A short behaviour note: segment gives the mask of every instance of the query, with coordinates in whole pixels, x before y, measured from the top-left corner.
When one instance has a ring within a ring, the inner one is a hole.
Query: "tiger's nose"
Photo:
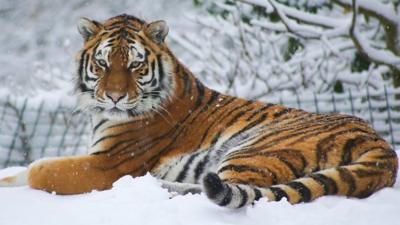
[[[110,99],[116,104],[119,101],[127,95],[122,93],[116,92],[109,92],[105,94],[107,95],[106,96]]]

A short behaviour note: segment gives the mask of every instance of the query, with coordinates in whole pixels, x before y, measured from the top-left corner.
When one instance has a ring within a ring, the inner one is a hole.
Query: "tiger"
[[[21,173],[0,180],[1,186],[28,185],[32,188],[63,195],[77,194],[110,189],[115,181],[124,176],[138,177],[149,173],[160,181],[162,186],[174,194],[204,193],[207,198],[219,206],[235,209],[250,205],[263,198],[270,202],[285,199],[292,204],[311,201],[322,196],[331,195],[364,198],[385,187],[391,187],[395,183],[398,166],[397,155],[390,145],[362,119],[353,116],[340,114],[319,114],[275,104],[229,96],[207,87],[178,60],[167,45],[166,40],[169,29],[166,21],[160,20],[148,23],[134,16],[123,14],[107,20],[103,23],[86,18],[80,18],[78,29],[84,40],[83,47],[77,54],[77,71],[74,83],[78,109],[88,114],[91,125],[91,136],[87,154],[41,159],[33,162]]]

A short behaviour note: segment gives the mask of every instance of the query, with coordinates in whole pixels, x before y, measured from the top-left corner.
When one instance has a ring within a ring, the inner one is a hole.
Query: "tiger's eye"
[[[135,69],[139,67],[140,65],[141,67],[142,62],[136,61],[133,62],[129,65],[129,69]]]
[[[96,60],[99,65],[103,67],[107,67],[107,64],[105,60],[101,59],[98,59]]]

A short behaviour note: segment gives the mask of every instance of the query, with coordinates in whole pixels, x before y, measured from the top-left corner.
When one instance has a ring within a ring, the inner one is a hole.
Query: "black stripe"
[[[129,44],[136,44],[136,43],[134,39],[126,39]]]
[[[110,31],[115,30],[112,32],[115,32],[111,35],[114,37],[118,35],[118,37],[121,33],[122,25],[113,25],[111,26],[107,26],[107,30]]]
[[[341,130],[337,132],[333,133],[326,137],[318,141],[317,145],[316,146],[316,157],[318,165],[317,170],[327,162],[328,158],[328,153],[332,150],[334,149],[334,145],[328,143],[335,143],[331,141],[335,139],[339,136],[342,135],[347,135],[351,133],[358,132],[368,133],[367,132],[367,131],[363,129],[359,128],[351,128],[353,129],[349,129]],[[346,122],[342,123],[341,123],[337,126],[332,127],[332,129],[327,129],[323,131],[325,132],[333,130],[334,130],[346,123]]]
[[[173,127],[166,132],[156,137],[149,139],[149,141],[142,141],[138,142],[133,140],[131,144],[123,148],[120,152],[116,152],[112,154],[112,156],[116,154],[128,154],[130,153],[129,149],[134,145],[136,146],[136,149],[140,149],[140,151],[136,152],[136,156],[139,156],[147,152],[148,150],[153,148],[153,146],[156,146],[159,142],[163,140],[167,137],[169,137],[170,142],[160,150],[158,154],[154,155],[150,160],[147,160],[150,162],[155,161],[163,154],[171,148],[175,142],[175,141],[184,130],[184,127],[180,125],[187,123],[186,121],[193,115],[189,114],[184,118],[184,119],[180,121]],[[126,160],[121,160],[123,161],[118,162],[114,167],[126,162]],[[195,114],[193,118],[197,118]],[[102,151],[103,154],[107,151]],[[136,171],[130,171],[132,173]]]
[[[341,165],[345,165],[349,164],[352,160],[351,153],[352,153],[352,149],[363,143],[363,142],[372,140],[374,139],[370,137],[365,135],[360,135],[356,137],[351,139],[349,139],[347,140],[342,150],[342,158],[340,164]]]
[[[274,195],[275,197],[275,201],[279,201],[283,198],[287,198],[285,199],[289,200],[288,196],[285,191],[278,187],[269,187],[269,188]]]
[[[154,80],[155,76],[154,72],[153,74],[152,72],[151,77],[149,80],[149,81],[142,82],[140,81],[136,81],[142,86],[144,86],[150,83]]]
[[[268,125],[265,125],[264,129],[266,130],[271,129],[271,132],[264,135],[253,143],[253,145],[257,145],[262,142],[269,138],[271,138],[285,131],[291,131],[291,134],[281,137],[279,137],[272,141],[278,142],[290,140],[290,137],[307,134],[305,128],[312,128],[316,126],[324,126],[320,123],[314,123],[310,124],[304,122],[311,119],[309,114],[304,114],[287,123],[283,123],[282,121],[276,120],[271,121]],[[245,151],[246,153],[257,152],[262,148],[265,149],[266,147],[262,145],[262,147]],[[271,141],[266,144],[267,147],[272,146]],[[326,127],[332,124],[328,124]]]
[[[124,149],[128,149],[129,148],[133,145],[135,145],[137,149],[141,149],[141,151],[136,155],[138,156],[145,153],[146,151],[156,145],[167,137],[169,137],[170,143],[166,145],[163,149],[160,150],[159,154],[158,154],[154,156],[149,160],[154,160],[156,159],[162,154],[170,148],[175,142],[175,141],[183,131],[184,127],[180,125],[187,123],[186,122],[191,116],[191,114],[188,114],[184,119],[176,123],[177,124],[166,132],[156,137],[150,139],[149,141],[140,143],[136,141],[132,144],[127,146],[123,149],[122,150],[126,152],[124,153],[129,153],[129,151],[125,151]]]
[[[83,50],[81,54],[81,56],[79,62],[78,72],[81,79],[82,82],[83,80],[83,74],[84,62],[86,51],[87,50]]]
[[[197,183],[201,174],[204,172],[204,169],[209,160],[209,155],[207,154],[197,165],[194,171],[195,173],[194,175],[195,183]],[[207,152],[209,153],[212,151]]]
[[[155,76],[155,63],[153,60],[151,63],[151,73],[152,71],[151,78],[150,77],[149,81],[144,82],[140,82],[138,81],[139,84],[143,86],[148,84],[152,82],[154,80]],[[161,61],[158,61],[159,65],[159,73],[163,73],[163,69],[161,63]],[[162,81],[162,77],[165,75],[163,74],[164,75],[160,75],[160,82]],[[148,56],[147,58],[148,54],[149,53],[144,54],[146,55],[146,62],[148,58]],[[157,60],[159,60],[158,57]],[[161,71],[160,69],[161,67]],[[147,73],[146,71],[145,73]]]
[[[226,124],[225,128],[221,128],[218,132],[213,138],[211,142],[211,146],[215,145],[219,139],[224,130],[228,127],[232,126],[238,119],[244,115],[245,115],[245,113],[244,111],[240,111]],[[234,134],[225,141],[225,143],[251,127],[253,123],[251,123]],[[243,107],[237,107],[234,109],[243,109]],[[253,102],[247,102],[246,106],[252,103]],[[231,114],[230,112],[226,117]],[[232,113],[235,111],[231,111]]]
[[[269,109],[271,107],[276,105],[274,104],[268,104],[270,103],[267,104],[261,108],[252,113],[246,120],[249,121],[251,121],[254,117],[263,113],[265,113],[264,111]]]
[[[195,109],[196,109],[200,106],[202,101],[204,97],[204,93],[205,93],[204,87],[198,79],[195,79],[195,82],[197,90],[198,95],[197,98],[194,108]]]
[[[248,195],[247,192],[238,186],[236,186],[240,193],[241,197],[241,201],[239,205],[238,204],[238,208],[242,207],[246,205],[248,199]]]
[[[225,171],[233,171],[239,173],[246,172],[250,172],[255,173],[263,177],[264,178],[271,178],[272,182],[272,184],[276,184],[277,182],[277,178],[276,173],[275,173],[270,170],[266,168],[258,168],[252,167],[248,165],[236,165],[230,164],[225,166],[224,166],[218,170],[218,173],[222,173]]]
[[[117,25],[122,25],[124,21],[118,20],[116,20],[116,21],[108,25],[108,27],[111,27]]]
[[[236,114],[232,119],[231,117],[231,120],[226,123],[226,127],[230,127],[231,126],[236,122],[240,119],[239,118],[243,116],[243,114],[244,116],[246,112],[244,111],[240,111],[240,112]]]
[[[274,139],[267,142],[267,143],[256,148],[251,149],[244,151],[248,153],[261,151],[259,150],[261,149],[265,149],[279,144],[286,141],[291,140],[292,140],[297,137],[298,138],[293,141],[292,141],[286,145],[293,145],[293,143],[300,141],[298,140],[303,140],[303,141],[309,138],[315,137],[315,135],[326,133],[328,133],[339,128],[348,123],[348,121],[343,121],[340,123],[331,123],[325,124],[317,123],[311,126],[316,126],[319,128],[311,131],[302,129],[294,129],[295,132],[293,132],[287,135],[278,137]],[[280,129],[270,134],[264,136],[261,139],[267,139],[264,137],[269,136],[273,136],[280,133]],[[252,144],[256,144],[260,142],[260,139],[258,140]]]
[[[231,160],[238,159],[252,158],[256,155],[258,157],[264,157],[269,158],[271,157],[276,158],[286,165],[289,169],[291,169],[293,173],[296,177],[300,177],[303,176],[303,172],[298,172],[297,173],[296,169],[290,161],[285,159],[285,155],[283,154],[288,154],[293,156],[294,158],[299,159],[301,160],[302,164],[301,169],[297,169],[300,171],[303,171],[304,169],[308,164],[303,154],[298,151],[300,150],[292,149],[277,149],[279,150],[266,151],[262,152],[258,152],[250,154],[246,153],[242,154],[242,151],[239,151],[231,153],[224,157],[224,160],[221,162],[224,163]]]
[[[252,122],[248,124],[244,127],[239,130],[225,141],[226,144],[229,140],[235,139],[234,138],[237,136],[254,127],[258,124],[266,120],[267,115],[263,114],[262,116],[255,121]]]
[[[222,119],[228,117],[237,110],[241,108],[246,106],[246,104],[242,105],[240,105],[234,108],[229,111],[224,110],[224,113],[222,114],[211,123],[203,134],[203,135],[200,142],[198,147],[197,147],[198,149],[201,145],[205,140],[205,139],[208,135],[211,129],[216,123],[220,123]],[[225,102],[224,105],[214,109],[210,114],[211,115],[212,115],[218,110],[220,110],[227,106],[235,100],[235,98],[232,98]]]
[[[93,90],[88,88],[84,83],[81,83],[79,86],[79,90],[82,92],[92,92]]]
[[[151,84],[151,87],[155,87],[157,84],[157,79],[154,79]]]
[[[189,94],[192,88],[192,82],[188,74],[186,73],[184,73],[182,78],[183,80],[183,91],[181,95],[180,96],[180,97],[184,97],[184,96]]]
[[[140,29],[138,29],[135,27],[129,24],[128,24],[124,27],[127,28],[137,33],[140,32]]]
[[[161,58],[161,54],[157,54],[157,61],[158,67],[159,79],[160,85],[162,85],[165,74],[164,75],[164,70]]]
[[[261,191],[257,188],[253,188],[254,193],[255,197],[254,196],[254,201],[256,201],[263,197]]]
[[[93,132],[94,133],[95,133],[99,127],[108,121],[108,119],[102,119],[98,124],[97,123],[95,127],[94,125]]]
[[[331,131],[346,124],[355,122],[354,118],[352,117],[333,117],[333,118],[324,116],[327,118],[323,118],[320,120],[315,120],[311,122],[316,125],[321,124],[327,124],[326,129],[324,128],[321,130],[316,130],[322,133],[327,133],[327,131]],[[314,136],[320,133],[313,132],[309,132],[308,134],[289,143],[291,145],[296,143],[303,142],[307,139]],[[352,128],[357,130],[361,131],[360,132],[373,134],[369,132],[371,131],[360,129],[362,128]],[[329,129],[328,130],[329,126],[333,126],[333,129]],[[338,125],[336,126],[333,125]]]
[[[225,206],[229,204],[232,200],[233,195],[232,188],[229,186],[225,184],[224,184],[226,192],[227,191],[224,197],[221,202],[218,203],[218,205],[223,206]]]
[[[280,111],[273,114],[274,119],[279,117],[285,114],[289,113],[294,109],[290,108],[284,108],[284,109]]]
[[[323,174],[315,173],[308,176],[318,182],[323,187],[324,191],[324,195],[335,195],[338,191],[337,185],[335,181],[331,178],[324,175]]]
[[[302,171],[298,171],[297,169],[290,160],[288,160],[285,158],[278,155],[271,155],[269,156],[277,159],[281,162],[290,170],[294,177],[298,178],[299,177],[303,176]]]
[[[381,170],[373,170],[369,168],[367,169],[353,169],[352,171],[357,177],[362,178],[371,177],[382,176],[385,172]],[[394,170],[394,168],[391,169]]]
[[[340,166],[337,170],[339,173],[340,179],[347,184],[348,188],[346,195],[349,196],[351,196],[354,192],[356,189],[356,183],[354,178],[350,172],[345,168],[341,168]]]
[[[212,148],[218,141],[222,133],[221,129],[219,132],[218,130],[218,132],[213,138],[210,144],[210,148]]]
[[[200,153],[195,153],[193,154],[192,154],[186,162],[184,166],[175,180],[177,182],[182,182],[186,177],[187,172],[190,166],[193,161],[199,154]]]
[[[84,73],[84,79],[86,82],[91,81],[95,81],[98,79],[96,78],[89,77],[89,75],[87,71],[88,63],[89,65],[90,57],[87,55],[82,56],[84,57],[84,62],[83,62],[84,64],[82,70],[83,75]],[[98,45],[97,44],[95,48],[96,49],[97,49]],[[96,50],[93,51],[95,52]]]
[[[209,173],[204,177],[203,182],[203,184],[204,190],[207,195],[207,197],[214,200],[222,193],[223,193],[227,186],[224,184],[216,173]]]
[[[219,97],[220,93],[216,91],[212,90],[211,91],[211,96],[207,102],[206,104],[207,106],[211,106],[212,103]],[[203,112],[207,110],[209,108],[203,108],[202,110]]]
[[[154,76],[155,73],[155,61],[152,61],[151,64],[151,71]],[[147,57],[147,54],[146,55]],[[152,85],[153,87],[153,84]]]
[[[292,181],[293,182],[289,182],[287,185],[298,192],[301,198],[300,198],[299,202],[310,202],[311,200],[311,192],[309,188],[307,186],[300,182]]]
[[[392,168],[393,165],[394,164],[389,161],[381,161],[379,162],[375,161],[372,161],[368,162],[356,162],[349,164],[352,165],[362,165],[366,167],[369,167],[371,170],[376,169],[380,169],[387,170]]]
[[[114,133],[110,135],[104,136],[99,139],[94,143],[93,142],[92,147],[103,141],[107,139],[113,138],[128,134],[140,131],[144,128],[142,126],[138,126],[133,129],[123,130],[122,131],[118,133]],[[122,140],[125,141],[134,141],[136,140],[129,139],[127,140]],[[116,126],[111,126],[113,127],[107,127],[107,129],[110,129]],[[114,148],[115,146],[114,144],[110,149]],[[123,124],[121,125],[126,125],[131,124],[129,123],[127,124]],[[119,123],[118,126],[120,125]]]

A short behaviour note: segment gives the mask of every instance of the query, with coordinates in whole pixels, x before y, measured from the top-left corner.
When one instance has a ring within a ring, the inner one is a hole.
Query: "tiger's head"
[[[76,91],[78,95],[78,109],[92,113],[101,113],[109,119],[124,119],[157,111],[170,97],[174,88],[174,81],[172,75],[174,64],[174,59],[164,41],[168,32],[168,27],[165,21],[158,21],[147,23],[135,17],[124,14],[110,19],[102,23],[85,18],[81,19],[77,28],[84,39],[84,47],[78,54],[78,76],[76,80]]]

